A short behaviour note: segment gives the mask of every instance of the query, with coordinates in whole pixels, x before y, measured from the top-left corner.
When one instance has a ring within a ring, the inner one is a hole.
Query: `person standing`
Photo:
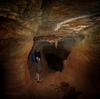
[[[41,53],[36,51],[34,51],[34,53],[32,55],[32,59],[35,66],[36,73],[35,77],[36,77],[37,82],[40,82],[40,75],[42,71],[41,58]]]

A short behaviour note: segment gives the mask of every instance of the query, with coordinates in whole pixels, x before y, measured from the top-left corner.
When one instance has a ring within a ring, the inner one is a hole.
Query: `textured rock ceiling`
[[[99,3],[97,2],[91,1],[91,4],[90,1],[85,1],[83,2],[82,0],[80,1],[76,0],[76,2],[72,1],[71,3],[70,0],[47,0],[49,1],[43,0],[20,0],[22,1],[16,0],[1,0],[0,7],[0,15],[4,17],[10,18],[11,19],[16,20],[21,23],[21,25],[25,26],[27,29],[27,27],[33,31],[36,31],[36,28],[40,27],[39,28],[37,35],[38,34],[54,33],[54,29],[56,26],[56,24],[62,21],[66,20],[70,18],[76,17],[89,14],[89,15],[92,14],[99,12]],[[85,19],[82,24],[87,24],[88,19]],[[35,27],[34,25],[35,23]]]

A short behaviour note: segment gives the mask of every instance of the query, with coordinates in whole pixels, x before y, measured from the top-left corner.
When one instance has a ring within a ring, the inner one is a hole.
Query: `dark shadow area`
[[[49,4],[52,3],[52,0],[42,0],[41,9],[44,9],[42,10],[46,9],[46,6],[47,8]]]
[[[48,67],[50,70],[57,71],[62,71],[64,68],[63,63],[65,59],[67,59],[70,53],[70,52],[64,49],[60,48],[56,48],[53,46],[46,46],[45,48],[44,46],[43,52],[48,65]]]
[[[5,97],[5,73],[4,66],[0,60],[0,97],[2,97],[2,99],[6,98]]]
[[[78,90],[75,90],[77,89],[71,86],[67,83],[65,82],[61,82],[59,89],[59,90],[63,92],[63,94],[62,99],[78,99],[78,97],[83,93]]]
[[[50,69],[52,69],[56,71],[62,71],[63,67],[63,61],[60,57],[53,53],[47,53],[45,56],[47,62]]]

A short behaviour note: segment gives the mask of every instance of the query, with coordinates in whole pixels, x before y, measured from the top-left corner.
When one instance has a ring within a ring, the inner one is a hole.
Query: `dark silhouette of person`
[[[38,83],[40,80],[40,74],[42,70],[41,59],[41,53],[38,51],[34,51],[34,53],[32,55],[32,59],[34,66],[35,64],[36,72],[36,79]]]

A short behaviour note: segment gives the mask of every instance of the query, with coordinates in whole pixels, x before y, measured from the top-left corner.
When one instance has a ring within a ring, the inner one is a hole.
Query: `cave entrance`
[[[43,49],[43,53],[45,57],[45,59],[48,65],[48,69],[54,71],[60,71],[61,72],[64,68],[64,63],[63,65],[65,58],[66,60],[69,55],[69,52],[66,50],[62,48],[55,48],[55,46],[45,46]]]
[[[60,71],[61,72],[64,68],[64,59],[65,61],[68,57],[70,53],[68,50],[61,46],[60,45],[62,44],[58,45],[57,49],[55,46],[55,45],[50,43],[46,41],[41,41],[36,43],[34,44],[36,44],[32,50],[31,54],[32,52],[33,54],[35,50],[40,52],[41,54],[41,63],[44,69],[46,68],[50,71]]]
[[[45,58],[47,62],[48,66],[49,69],[55,71],[62,71],[63,67],[63,63],[62,59],[55,54],[53,53],[47,53],[46,55],[45,53]]]

